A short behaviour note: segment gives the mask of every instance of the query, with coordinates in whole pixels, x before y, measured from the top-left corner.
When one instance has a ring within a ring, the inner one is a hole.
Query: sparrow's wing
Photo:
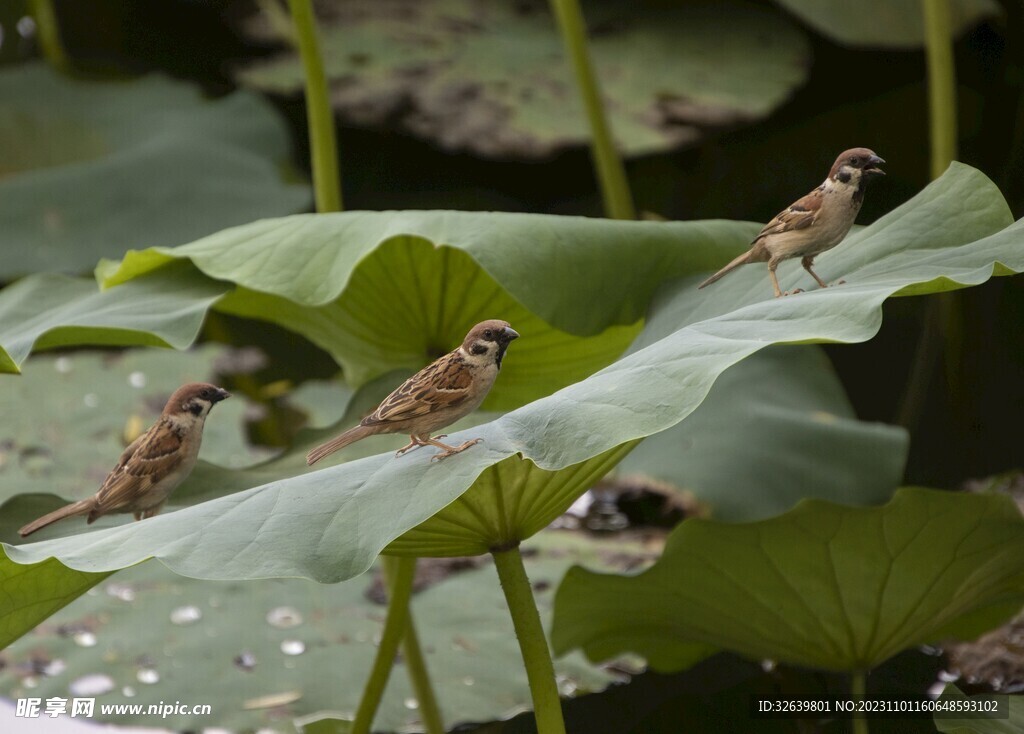
[[[429,414],[442,409],[457,407],[471,398],[472,374],[456,350],[441,358],[408,379],[386,398],[375,411],[360,423],[366,426],[403,421]]]
[[[176,431],[160,421],[134,441],[122,454],[117,465],[108,476],[96,496],[96,516],[121,508],[131,506],[137,497],[173,472],[180,462],[182,440]]]
[[[755,239],[755,243],[767,236],[796,230],[805,229],[813,225],[821,208],[822,200],[820,193],[816,190],[795,202],[767,223]]]

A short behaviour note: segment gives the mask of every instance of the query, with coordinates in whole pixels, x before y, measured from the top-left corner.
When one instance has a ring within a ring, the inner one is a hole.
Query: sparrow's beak
[[[219,402],[231,397],[230,393],[223,389],[218,389],[218,390],[214,399],[212,402],[215,403]]]
[[[505,341],[509,342],[519,337],[519,333],[510,327],[505,327],[504,330]]]
[[[874,175],[885,175],[884,171],[877,167],[880,164],[885,164],[885,160],[875,155],[872,155],[868,160],[867,165],[863,168],[864,171]]]

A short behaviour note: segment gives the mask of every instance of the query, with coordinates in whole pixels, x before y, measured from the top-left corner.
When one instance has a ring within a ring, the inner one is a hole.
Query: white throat
[[[189,431],[198,424],[203,424],[205,420],[208,410],[196,415],[187,411],[171,414],[167,416],[167,420],[176,428],[183,431]]]
[[[496,367],[494,352],[496,345],[481,354],[474,354],[466,350],[461,345],[457,350],[459,354],[465,362],[467,364],[475,368]]]
[[[822,188],[825,193],[845,193],[849,194],[857,190],[860,185],[861,172],[847,169],[846,171],[850,174],[849,180],[845,182],[838,178],[828,177],[825,181]],[[842,168],[839,172],[843,172]]]

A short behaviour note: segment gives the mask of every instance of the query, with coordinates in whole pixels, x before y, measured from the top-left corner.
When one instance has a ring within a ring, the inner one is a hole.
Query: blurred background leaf
[[[209,308],[225,292],[225,287],[202,276],[189,267],[174,266],[139,280],[125,288],[104,291],[99,289],[94,281],[53,274],[38,274],[27,277],[0,291],[0,372],[18,372],[21,365],[31,352],[80,345],[189,347],[198,336]]]
[[[924,26],[920,0],[862,0],[856,3],[836,2],[823,2],[819,0],[777,0],[775,1],[812,27],[841,43],[892,48],[910,48],[924,46]],[[985,19],[1000,15],[1000,4],[994,0],[949,0],[952,27],[955,35],[960,35]]]
[[[0,70],[0,96],[7,101],[0,110],[0,143],[7,152],[0,164],[0,279],[41,271],[73,273],[89,271],[101,257],[116,256],[133,247],[180,244],[220,229],[261,217],[305,210],[310,204],[308,186],[283,180],[289,145],[285,126],[265,100],[246,91],[216,100],[205,100],[193,86],[154,76],[133,81],[104,82],[72,80],[40,64],[21,64]]]
[[[585,117],[547,2],[483,3],[472,0],[400,0],[381,3],[370,0],[333,0],[316,3],[322,21],[324,54],[334,108],[346,123],[370,127],[391,125],[450,151],[465,151],[491,158],[546,158],[566,148],[584,145],[589,138]],[[798,28],[784,17],[746,2],[643,3],[626,5],[610,0],[585,4],[592,53],[616,139],[626,155],[645,155],[694,144],[714,132],[755,122],[785,101],[805,81],[810,60],[806,41]],[[302,70],[296,56],[285,56],[252,65],[238,74],[241,83],[276,94],[296,94],[302,87]],[[259,39],[278,35],[265,16],[256,16],[247,29]]]

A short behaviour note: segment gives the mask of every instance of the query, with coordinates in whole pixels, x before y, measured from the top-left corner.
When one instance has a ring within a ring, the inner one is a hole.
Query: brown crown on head
[[[518,337],[518,333],[513,330],[508,322],[496,319],[481,322],[474,326],[467,335],[463,343],[463,347],[468,349],[472,344],[478,341],[492,341],[500,343],[507,343]]]
[[[830,171],[830,177],[834,177],[843,166],[854,168],[871,175],[885,175],[878,165],[886,162],[869,148],[858,147],[846,150],[837,157]]]
[[[189,402],[196,398],[204,400],[214,404],[230,397],[230,393],[214,385],[207,383],[195,382],[197,383],[188,383],[178,388],[167,401],[164,412],[169,413],[177,412],[184,409]]]

